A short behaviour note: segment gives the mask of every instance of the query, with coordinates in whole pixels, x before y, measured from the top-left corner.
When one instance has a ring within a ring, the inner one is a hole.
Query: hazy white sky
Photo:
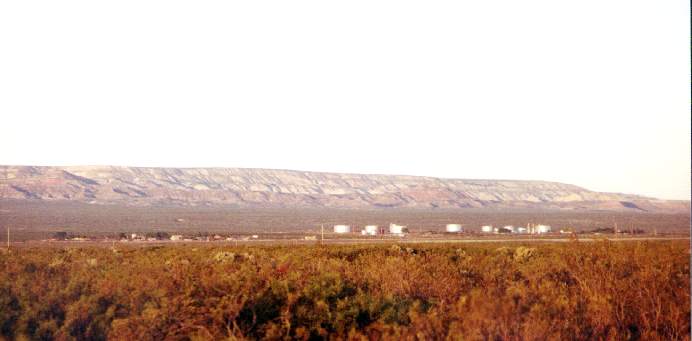
[[[91,164],[194,167],[252,167],[368,173],[404,174],[462,178],[491,178],[552,180],[580,185],[593,190],[634,193],[664,198],[690,199],[690,116],[689,1],[616,1],[359,1],[117,1],[2,1],[0,9],[0,164],[61,165]]]

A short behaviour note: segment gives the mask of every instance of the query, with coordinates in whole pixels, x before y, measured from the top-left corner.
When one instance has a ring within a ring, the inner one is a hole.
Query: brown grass
[[[372,339],[556,340],[690,340],[690,288],[689,243],[681,241],[637,242],[603,242],[588,243],[447,245],[269,246],[219,247],[215,246],[130,248],[72,248],[64,249],[22,248],[0,257],[0,334],[6,339],[71,339],[162,340],[261,339]]]

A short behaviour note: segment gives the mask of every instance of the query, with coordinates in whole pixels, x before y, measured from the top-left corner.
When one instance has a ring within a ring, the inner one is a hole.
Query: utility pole
[[[8,254],[10,250],[10,227],[11,226],[7,225],[7,250]],[[8,174],[8,169],[9,168],[5,167],[4,172],[4,179],[2,180],[7,180],[9,179]],[[3,192],[5,192],[4,190]]]
[[[324,240],[324,227],[322,223],[321,226],[321,240],[320,244],[322,245]]]

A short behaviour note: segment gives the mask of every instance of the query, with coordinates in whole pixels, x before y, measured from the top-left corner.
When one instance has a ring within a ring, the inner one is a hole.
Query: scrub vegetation
[[[408,244],[331,246],[252,246],[230,247],[189,245],[145,247],[21,248],[0,255],[0,340],[101,340],[360,339],[563,340],[690,340],[690,294],[689,243],[684,241],[574,242],[567,243],[445,244]]]

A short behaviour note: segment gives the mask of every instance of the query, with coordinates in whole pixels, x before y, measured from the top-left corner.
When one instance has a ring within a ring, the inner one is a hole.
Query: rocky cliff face
[[[633,195],[594,192],[575,186],[561,183],[538,181],[443,179],[427,177],[324,173],[281,170],[224,168],[146,168],[99,166],[60,167],[0,166],[0,199],[70,200],[100,204],[153,205],[229,205],[251,207],[330,207],[353,208],[412,208],[519,207],[627,210],[689,210],[689,202],[675,202],[659,200]]]

